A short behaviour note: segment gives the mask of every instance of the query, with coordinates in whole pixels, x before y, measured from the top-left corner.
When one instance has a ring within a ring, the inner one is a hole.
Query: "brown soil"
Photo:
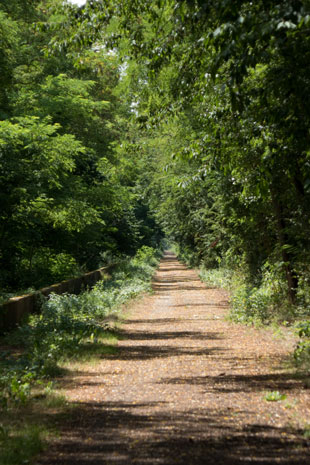
[[[179,263],[171,253],[166,253],[154,280],[154,295],[145,297],[131,306],[129,317],[122,326],[121,337],[116,354],[104,358],[73,377],[66,392],[69,402],[79,403],[71,416],[61,424],[61,435],[52,441],[48,451],[39,458],[37,465],[94,465],[161,464],[165,465],[234,464],[310,464],[309,440],[303,436],[303,429],[310,420],[310,390],[305,388],[302,381],[288,369],[283,368],[283,361],[293,349],[293,338],[276,338],[271,331],[236,325],[224,319],[228,311],[227,295],[221,290],[207,287],[199,281],[196,272]],[[286,401],[268,402],[263,397],[274,390],[287,395]]]

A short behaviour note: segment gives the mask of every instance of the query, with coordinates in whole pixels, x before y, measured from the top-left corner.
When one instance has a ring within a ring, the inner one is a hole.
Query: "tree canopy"
[[[77,49],[73,46],[64,51],[53,46],[54,32],[67,16],[67,11],[77,13],[77,7],[58,1],[31,2],[26,0],[17,0],[9,3],[1,1],[1,43],[0,58],[3,71],[1,75],[0,170],[1,211],[0,215],[1,269],[1,283],[4,290],[38,286],[62,279],[103,264],[108,253],[116,255],[123,253],[132,254],[143,244],[154,244],[160,235],[139,186],[138,174],[142,169],[132,155],[128,156],[123,147],[131,130],[129,121],[131,109],[119,93],[120,75],[119,58],[101,45],[96,48],[90,46]]]
[[[242,270],[250,286],[260,286],[267,272],[279,280],[290,303],[295,304],[309,272],[309,261],[305,252],[310,246],[309,96],[310,4],[308,0],[210,1],[190,0],[130,0],[88,1],[81,7],[58,0],[39,2],[16,0],[0,9],[2,42],[0,60],[3,67],[1,93],[1,193],[7,198],[1,215],[2,253],[8,275],[3,280],[8,283],[19,268],[23,277],[48,255],[57,261],[69,255],[75,263],[93,266],[102,251],[133,253],[138,244],[155,242],[161,228],[199,263]]]
[[[135,98],[138,117],[158,133],[165,130],[165,126],[174,125],[173,137],[180,138],[177,151],[173,142],[165,161],[169,160],[166,181],[162,182],[160,201],[156,208],[171,234],[185,247],[189,247],[202,261],[234,261],[247,270],[248,278],[257,284],[262,277],[266,266],[276,270],[282,270],[286,278],[289,300],[295,304],[299,280],[308,267],[304,252],[309,248],[309,96],[307,92],[309,76],[309,37],[310,5],[308,1],[270,1],[205,2],[191,1],[110,2],[110,14],[105,15],[110,42],[123,52],[124,60],[136,62],[140,72],[134,79],[139,91]]]

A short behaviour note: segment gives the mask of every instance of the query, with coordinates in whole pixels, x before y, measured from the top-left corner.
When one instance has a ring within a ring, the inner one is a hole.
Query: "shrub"
[[[296,327],[297,329],[298,335],[300,339],[297,344],[294,353],[294,358],[298,366],[303,366],[306,368],[310,368],[310,320],[305,320],[298,323]]]
[[[203,267],[200,271],[199,275],[202,280],[210,285],[216,286],[222,288],[227,289],[231,288],[232,282],[232,271],[228,269],[222,268],[207,269]]]
[[[267,323],[271,317],[272,297],[268,289],[263,287],[259,288],[252,288],[243,283],[234,293],[231,303],[232,303],[231,318],[235,321],[243,323],[253,323],[258,322]]]

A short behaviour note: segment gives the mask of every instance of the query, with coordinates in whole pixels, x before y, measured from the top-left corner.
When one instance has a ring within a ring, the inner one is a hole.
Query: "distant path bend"
[[[129,317],[123,325],[117,354],[103,359],[97,365],[88,365],[84,372],[75,377],[67,395],[71,401],[80,403],[72,417],[62,427],[61,435],[40,458],[37,463],[41,465],[129,465],[134,464],[191,465],[276,464],[310,465],[309,441],[298,432],[306,420],[310,422],[310,394],[289,372],[280,367],[281,360],[292,349],[291,342],[275,338],[271,332],[232,324],[225,319],[228,308],[227,296],[224,291],[208,287],[199,280],[197,273],[180,263],[172,253],[166,252],[153,281],[154,294],[134,302],[130,307]],[[265,402],[266,391],[279,391],[288,396],[285,402]]]

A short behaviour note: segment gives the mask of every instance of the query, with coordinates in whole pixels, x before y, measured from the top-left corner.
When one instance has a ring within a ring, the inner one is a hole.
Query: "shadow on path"
[[[38,464],[43,465],[123,465],[137,464],[142,465],[150,464],[175,465],[245,465],[270,465],[275,464],[298,465],[308,465],[310,461],[308,442],[297,437],[296,432],[270,426],[245,424],[240,428],[227,422],[227,418],[235,412],[231,410],[215,411],[203,409],[192,409],[185,412],[174,412],[172,416],[170,411],[165,411],[165,404],[161,402],[142,403],[102,402],[81,403],[69,418],[67,429],[65,424],[60,439],[54,443],[50,453],[41,458]],[[144,409],[153,411],[151,417],[143,413]],[[74,430],[70,428],[73,422]]]
[[[179,339],[202,340],[216,340],[223,339],[223,335],[220,333],[212,332],[186,331],[159,331],[155,332],[147,331],[136,331],[131,330],[127,331],[120,331],[119,335],[122,340],[141,341],[154,340]]]
[[[291,374],[283,373],[278,373],[258,375],[248,375],[228,374],[223,373],[219,375],[209,376],[165,378],[160,381],[159,384],[183,384],[204,386],[205,392],[233,393],[234,392],[252,392],[256,391],[260,392],[269,391],[288,391],[300,387],[301,382],[296,375],[296,377]]]
[[[117,355],[104,355],[104,359],[121,360],[129,361],[134,360],[138,361],[149,360],[159,358],[170,358],[178,356],[182,356],[186,355],[191,356],[207,356],[212,355],[219,352],[223,352],[224,349],[220,347],[205,348],[185,347],[177,347],[173,345],[157,346],[152,346],[148,344],[142,345],[133,345],[125,346],[119,349]]]

